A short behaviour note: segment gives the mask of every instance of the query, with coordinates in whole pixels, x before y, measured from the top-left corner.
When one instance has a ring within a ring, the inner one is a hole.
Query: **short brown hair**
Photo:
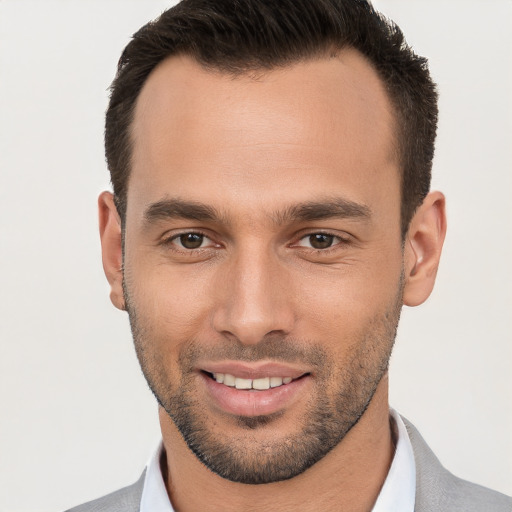
[[[406,43],[398,26],[380,15],[367,0],[183,0],[140,29],[125,48],[119,61],[117,74],[112,84],[110,101],[106,116],[105,151],[119,215],[124,219],[132,149],[130,130],[137,98],[148,76],[158,64],[171,55],[182,54],[191,56],[207,69],[213,69],[236,75],[255,70],[267,70],[292,64],[302,60],[319,57],[349,47],[356,49],[370,61],[383,81],[395,110],[397,125],[396,138],[401,168],[401,229],[404,237],[414,212],[429,192],[437,122],[437,91],[429,73],[426,59],[416,55]]]

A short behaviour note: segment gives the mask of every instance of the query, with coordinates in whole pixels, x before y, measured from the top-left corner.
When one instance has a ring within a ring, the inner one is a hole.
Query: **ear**
[[[99,220],[100,235],[102,250],[102,258],[104,271],[111,288],[110,298],[115,307],[121,310],[125,310],[123,290],[122,249],[121,221],[115,205],[113,195],[109,192],[104,191],[98,198]]]
[[[410,306],[416,306],[424,302],[430,295],[434,285],[446,231],[445,196],[440,192],[430,192],[412,218],[406,238],[404,247],[405,275],[405,283],[403,299],[404,304]]]

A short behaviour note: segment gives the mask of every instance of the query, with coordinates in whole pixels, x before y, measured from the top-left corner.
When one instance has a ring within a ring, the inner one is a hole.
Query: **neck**
[[[161,408],[160,419],[165,450],[169,456],[163,469],[167,490],[176,511],[183,512],[202,510],[225,512],[242,510],[263,511],[278,509],[284,512],[300,510],[304,512],[346,510],[357,512],[370,512],[386,478],[393,457],[394,449],[389,420],[389,411],[387,391],[388,381],[387,374],[381,381],[374,396],[362,417],[339,444],[322,459],[303,473],[289,480],[269,484],[251,485],[236,483],[222,478],[208,470],[191,452],[171,420]]]

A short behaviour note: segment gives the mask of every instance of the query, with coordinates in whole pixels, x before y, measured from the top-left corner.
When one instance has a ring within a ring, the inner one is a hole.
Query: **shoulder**
[[[457,510],[463,510],[467,512],[512,512],[512,498],[492,490],[456,477],[443,467],[415,427],[407,420],[403,418],[410,438],[414,453],[416,465],[417,479],[416,504],[415,508],[416,512],[449,512]]]
[[[138,481],[131,485],[118,490],[112,493],[87,503],[78,506],[68,510],[65,512],[139,512],[143,486],[144,486],[145,470]]]

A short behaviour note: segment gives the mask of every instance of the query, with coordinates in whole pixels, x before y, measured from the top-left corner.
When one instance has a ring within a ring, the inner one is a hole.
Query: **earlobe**
[[[404,304],[410,306],[416,306],[424,302],[430,295],[434,285],[446,231],[445,196],[440,192],[430,192],[412,217],[404,247],[404,264],[405,282],[403,300]]]
[[[102,252],[102,258],[104,271],[111,288],[110,296],[111,300],[115,307],[121,310],[125,310],[124,296],[123,291],[123,277],[122,232],[121,221],[115,205],[113,195],[109,192],[104,191],[98,198],[99,224]]]

